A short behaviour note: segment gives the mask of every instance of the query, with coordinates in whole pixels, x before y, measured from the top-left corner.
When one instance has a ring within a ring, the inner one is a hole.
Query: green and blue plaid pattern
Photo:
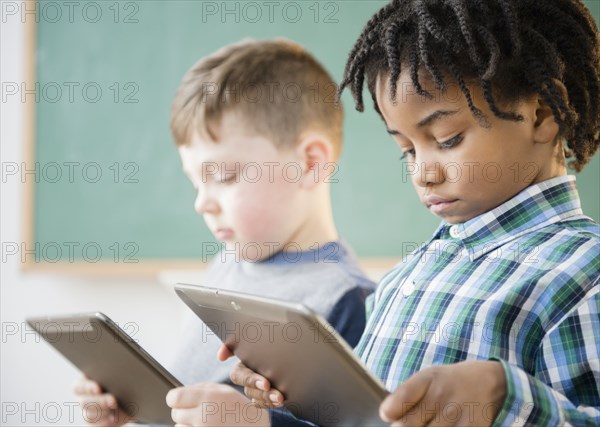
[[[451,225],[442,223],[430,241],[412,253],[383,278],[368,304],[368,324],[356,351],[370,370],[382,379],[388,389],[393,390],[414,373],[429,366],[454,363],[467,360],[499,359],[506,370],[508,391],[504,404],[493,425],[600,425],[600,227],[582,214],[574,176],[563,176],[533,185],[502,205],[463,224]],[[483,401],[479,410],[487,410]]]

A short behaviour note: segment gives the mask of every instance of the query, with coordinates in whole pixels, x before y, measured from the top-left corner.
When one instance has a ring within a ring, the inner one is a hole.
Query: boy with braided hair
[[[398,426],[443,425],[600,425],[600,227],[581,210],[574,177],[567,175],[567,164],[577,172],[587,164],[600,145],[600,45],[598,27],[581,0],[395,0],[381,9],[367,24],[350,55],[340,91],[349,86],[359,111],[364,110],[362,92],[365,82],[388,132],[399,146],[413,174],[412,181],[423,204],[443,220],[430,241],[412,253],[383,278],[372,301],[366,330],[355,350],[370,370],[380,377],[392,393],[380,406],[380,417]],[[233,382],[247,386],[246,394],[265,407],[280,406],[285,398],[262,377],[239,364],[232,372]],[[229,356],[227,348],[221,347],[221,357]],[[303,422],[289,418],[289,424]]]

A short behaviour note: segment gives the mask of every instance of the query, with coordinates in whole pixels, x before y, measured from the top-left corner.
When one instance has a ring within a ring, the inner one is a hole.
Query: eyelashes
[[[216,184],[226,185],[238,182],[238,175],[236,174],[227,174],[218,179],[211,179],[211,182],[213,182]],[[200,186],[195,184],[191,179],[187,180],[190,182],[191,186],[196,193],[200,191]],[[204,180],[203,183],[204,185],[209,180]]]
[[[221,179],[216,181],[217,183],[222,184],[227,184],[232,183],[237,181],[237,175],[235,174],[227,174]]]
[[[445,150],[450,149],[456,146],[462,142],[464,138],[463,134],[459,134],[443,142],[436,142],[439,149]],[[411,160],[415,158],[416,153],[414,148],[403,151],[400,160],[404,160],[406,159]]]
[[[438,146],[443,149],[446,149],[451,148],[459,144],[463,139],[463,134],[459,134],[454,137],[448,140],[442,142],[438,142]]]

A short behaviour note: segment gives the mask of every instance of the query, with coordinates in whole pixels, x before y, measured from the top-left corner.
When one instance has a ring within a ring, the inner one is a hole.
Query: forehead
[[[440,90],[429,74],[423,71],[418,71],[419,83],[424,91],[428,92],[433,96],[427,97],[419,94],[412,80],[411,74],[409,69],[405,67],[396,82],[396,98],[394,102],[391,97],[391,83],[389,73],[381,73],[377,76],[375,89],[377,102],[379,107],[386,106],[392,104],[400,106],[409,104],[413,109],[416,106],[423,106],[428,109],[432,106],[444,104],[447,106],[451,104],[455,107],[461,107],[466,101],[459,85],[452,79],[446,77],[445,82],[446,87]]]
[[[266,138],[243,131],[243,126],[232,126],[229,128],[222,127],[218,140],[214,141],[195,132],[192,136],[190,143],[179,147],[179,153],[181,157],[184,170],[195,170],[207,163],[243,163],[272,161],[280,155],[280,151],[273,142]]]

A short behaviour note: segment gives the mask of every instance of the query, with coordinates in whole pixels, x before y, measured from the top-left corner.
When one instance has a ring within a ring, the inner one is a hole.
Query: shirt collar
[[[347,255],[345,247],[340,240],[325,243],[321,246],[304,251],[294,251],[294,250],[287,252],[280,251],[275,253],[270,257],[258,262],[258,264],[282,265],[327,262],[335,263],[340,262],[341,259]]]
[[[433,239],[454,239],[460,241],[467,250],[472,261],[499,247],[507,242],[532,231],[577,215],[583,215],[580,204],[580,200],[575,185],[576,177],[569,175],[554,178],[529,186],[511,199],[497,207],[464,223],[452,225],[444,222],[437,229]]]

